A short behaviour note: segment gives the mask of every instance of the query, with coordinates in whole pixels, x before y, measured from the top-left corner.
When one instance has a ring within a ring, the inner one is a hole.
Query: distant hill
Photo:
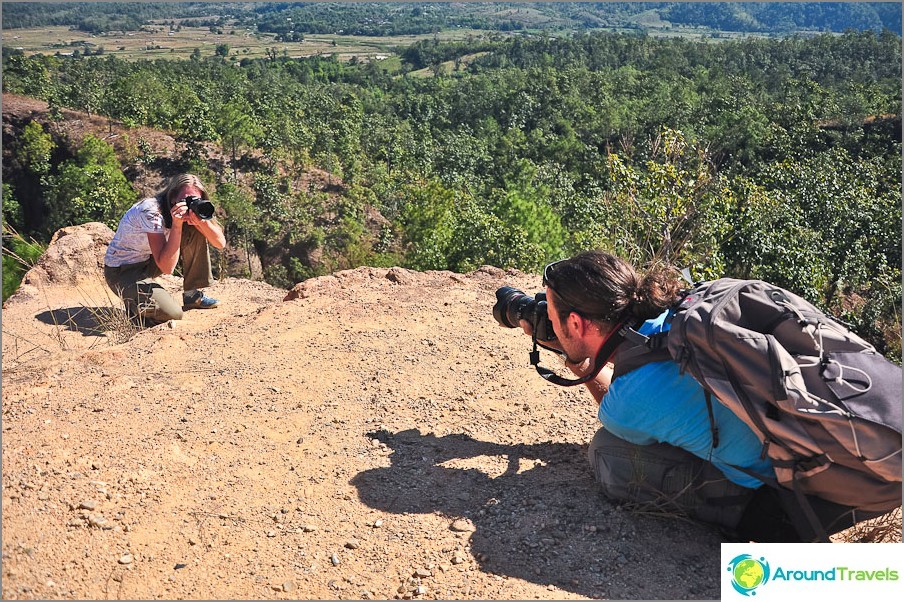
[[[647,30],[697,27],[721,31],[769,34],[785,34],[803,32],[841,32],[849,29],[902,32],[902,6],[896,2],[731,2],[711,3],[705,2],[499,3],[468,2],[458,3],[404,3],[386,2],[324,3],[255,3],[193,2],[185,3],[145,2],[115,3],[4,3],[2,19],[3,29],[67,25],[77,29],[96,33],[115,30],[136,30],[151,22],[190,21],[203,26],[242,25],[292,38],[306,33],[366,35],[375,36],[430,33],[449,29],[466,28],[495,31],[617,29],[629,28]]]

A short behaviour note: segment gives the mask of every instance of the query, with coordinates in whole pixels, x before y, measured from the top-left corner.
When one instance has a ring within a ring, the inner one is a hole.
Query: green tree
[[[33,239],[27,240],[20,234],[23,221],[20,203],[15,197],[12,186],[7,182],[2,182],[2,216],[3,220],[2,229],[2,297],[4,301],[17,290],[26,271],[31,268],[47,248]]]
[[[608,245],[640,265],[661,262],[667,265],[696,268],[698,272],[709,273],[721,267],[721,257],[714,253],[727,228],[723,195],[719,180],[704,150],[686,140],[682,132],[666,128],[649,142],[649,158],[640,165],[635,165],[614,152],[609,154],[609,166],[612,182],[612,193],[607,201],[612,210],[608,217],[608,225],[612,227]]]
[[[49,173],[51,166],[51,154],[55,147],[54,143],[50,135],[46,132],[41,124],[35,121],[30,121],[23,129],[19,143],[19,148],[17,153],[18,159],[29,173],[38,178],[43,178]]]
[[[6,157],[4,161],[4,193],[9,195],[9,206],[4,202],[3,214],[8,223],[27,236],[35,236],[46,218],[46,208],[45,191],[48,178],[52,168],[52,158],[56,148],[56,144],[50,135],[38,121],[29,121],[23,128],[21,135],[10,140],[4,139]],[[12,199],[12,186],[16,192],[15,199]]]
[[[247,263],[251,265],[251,257],[252,241],[255,234],[255,228],[259,216],[253,204],[253,193],[233,183],[224,183],[218,186],[216,193],[216,201],[222,208],[225,215],[223,222],[224,231],[228,244],[245,251]]]
[[[237,179],[237,163],[239,150],[253,145],[261,133],[260,128],[247,109],[238,102],[230,101],[222,106],[215,122],[215,127],[223,143],[230,149],[233,172],[233,177]]]
[[[399,192],[400,220],[404,240],[408,248],[406,258],[408,265],[416,269],[446,269],[450,267],[448,261],[449,246],[452,242],[455,228],[455,218],[454,214],[455,198],[454,192],[435,182],[420,182],[403,186]]]
[[[17,290],[25,273],[34,265],[47,248],[33,239],[27,240],[13,228],[4,222],[3,226],[2,267],[2,294],[3,302]],[[8,198],[5,193],[7,188],[4,188],[4,206]]]
[[[490,195],[490,203],[494,214],[505,224],[511,228],[519,230],[534,256],[529,265],[518,265],[525,269],[536,268],[562,256],[565,251],[566,235],[559,215],[554,211],[549,202],[550,190],[544,185],[535,183],[536,169],[528,162],[523,162],[520,167],[520,173],[508,182],[505,189],[494,189]]]
[[[56,172],[48,177],[47,194],[48,216],[44,231],[48,236],[61,227],[93,221],[99,221],[115,229],[122,214],[136,200],[136,194],[125,177],[112,147],[101,139],[88,134],[83,141],[74,158],[62,163]]]
[[[761,185],[747,178],[737,178],[733,184],[731,200],[737,206],[732,235],[722,246],[728,266],[728,273],[734,277],[762,279],[791,290],[818,304],[831,278],[831,268],[825,250],[828,242],[818,231],[807,225],[805,216],[792,197],[780,193],[770,192]]]

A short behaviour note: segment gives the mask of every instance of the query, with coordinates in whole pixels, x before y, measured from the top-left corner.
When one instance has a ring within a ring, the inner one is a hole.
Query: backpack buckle
[[[825,453],[807,458],[800,459],[795,462],[794,466],[797,471],[807,472],[828,463],[830,461],[827,455]]]

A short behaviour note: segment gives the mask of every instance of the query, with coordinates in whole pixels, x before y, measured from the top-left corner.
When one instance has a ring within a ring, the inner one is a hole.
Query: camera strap
[[[551,370],[539,365],[540,357],[539,347],[541,346],[549,350],[558,351],[537,343],[536,333],[533,334],[533,349],[530,355],[530,362],[543,379],[560,386],[572,386],[582,384],[595,379],[617,348],[637,331],[632,328],[633,324],[626,321],[618,325],[604,342],[596,356],[591,371],[582,377],[575,379],[567,379],[560,376]]]

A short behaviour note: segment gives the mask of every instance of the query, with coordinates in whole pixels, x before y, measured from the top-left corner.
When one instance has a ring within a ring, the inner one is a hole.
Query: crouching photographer
[[[637,341],[664,340],[683,295],[682,281],[664,269],[640,275],[628,262],[605,252],[590,251],[547,265],[542,276],[545,291],[533,297],[510,287],[499,288],[493,312],[496,320],[507,328],[521,327],[534,340],[531,362],[543,378],[564,387],[583,383],[599,404],[598,417],[603,425],[590,443],[588,453],[594,475],[606,495],[634,507],[667,515],[687,516],[719,527],[727,537],[743,541],[778,542],[813,541],[844,529],[861,520],[884,514],[894,500],[877,511],[836,503],[811,495],[785,495],[777,485],[773,459],[765,453],[764,440],[736,413],[721,403],[670,355],[663,342],[658,350]],[[540,365],[539,346],[560,353],[569,372],[578,378],[568,378]],[[640,347],[648,357],[638,363]]]
[[[107,285],[123,299],[129,316],[143,325],[152,325],[170,320],[181,320],[185,309],[208,309],[218,306],[218,301],[204,294],[202,289],[214,282],[208,243],[221,250],[226,243],[223,231],[214,216],[214,207],[202,182],[193,174],[180,174],[169,179],[157,195],[139,201],[125,213],[106,252],[104,274]],[[178,303],[156,280],[161,274],[172,274],[181,256],[183,272],[183,287],[182,304]]]

